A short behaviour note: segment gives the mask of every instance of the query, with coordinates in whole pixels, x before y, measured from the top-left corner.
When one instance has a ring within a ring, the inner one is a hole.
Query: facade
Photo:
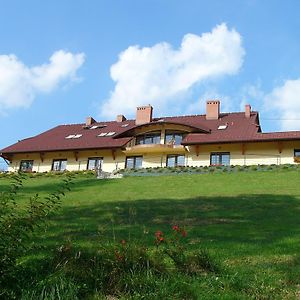
[[[1,150],[0,155],[9,163],[9,171],[16,171],[35,172],[89,170],[100,169],[106,172],[111,172],[117,169],[175,166],[243,165],[272,164],[292,164],[300,162],[300,131],[262,133],[260,125],[258,112],[252,111],[250,105],[245,105],[245,112],[229,113],[220,113],[220,101],[214,100],[206,102],[206,115],[199,115],[153,118],[153,108],[149,105],[136,108],[136,119],[128,120],[122,115],[118,115],[115,121],[105,122],[97,122],[89,116],[84,124],[61,125],[33,137],[22,140]]]

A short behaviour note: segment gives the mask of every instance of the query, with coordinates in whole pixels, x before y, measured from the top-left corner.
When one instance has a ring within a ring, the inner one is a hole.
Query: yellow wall
[[[199,155],[197,155],[195,146],[186,147],[187,149],[185,156],[186,165],[193,166],[208,166],[210,163],[210,152],[230,152],[230,165],[237,165],[273,164],[293,164],[294,149],[300,149],[300,141],[293,142],[282,142],[281,146],[282,150],[280,154],[277,142],[251,143],[245,144],[244,151],[242,155],[242,144],[233,144],[199,145]],[[9,171],[18,171],[21,160],[34,160],[33,172],[46,172],[51,170],[53,159],[67,159],[67,170],[71,171],[80,170],[86,170],[87,166],[87,161],[89,157],[103,157],[103,163],[102,167],[103,171],[110,172],[116,169],[124,169],[126,155],[119,149],[115,154],[115,159],[113,159],[112,150],[92,150],[90,151],[80,151],[77,155],[77,161],[74,152],[66,151],[45,153],[43,161],[38,153],[18,154],[14,155],[12,162],[9,167]],[[167,153],[149,153],[143,154],[143,167],[158,167],[166,165],[166,161]]]

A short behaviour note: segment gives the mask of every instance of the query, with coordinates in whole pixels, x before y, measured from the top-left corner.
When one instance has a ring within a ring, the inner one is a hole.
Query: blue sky
[[[155,115],[193,114],[204,113],[204,103],[209,98],[220,98],[223,111],[240,111],[245,103],[250,103],[254,109],[259,111],[264,131],[300,130],[300,1],[253,0],[237,1],[177,1],[173,0],[77,1],[0,0],[0,123],[1,133],[0,148],[6,147],[20,139],[35,135],[60,124],[84,122],[85,116],[92,116],[98,120],[111,119],[118,113],[123,113],[129,118],[134,116],[135,106],[152,103]]]

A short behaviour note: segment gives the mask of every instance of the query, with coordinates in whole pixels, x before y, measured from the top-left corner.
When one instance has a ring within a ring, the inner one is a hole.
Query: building
[[[49,171],[80,170],[101,168],[103,171],[110,172],[117,169],[128,168],[179,166],[237,165],[278,164],[291,164],[300,162],[300,131],[262,133],[259,118],[258,112],[252,111],[250,105],[245,105],[245,112],[229,113],[220,113],[220,101],[213,100],[206,103],[206,115],[199,115],[153,118],[153,108],[149,105],[136,108],[136,120],[128,120],[122,115],[118,115],[115,121],[105,122],[98,122],[89,116],[84,124],[61,125],[33,137],[22,140],[1,150],[0,154],[9,164],[9,171],[45,172]]]

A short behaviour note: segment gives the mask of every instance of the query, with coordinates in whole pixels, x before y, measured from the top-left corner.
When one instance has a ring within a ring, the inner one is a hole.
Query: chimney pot
[[[210,100],[206,102],[206,119],[209,120],[217,120],[219,119],[220,111],[220,101],[218,100]]]
[[[126,117],[123,115],[117,115],[116,121],[120,123],[121,122],[126,121]]]
[[[138,125],[152,122],[152,116],[153,108],[150,104],[146,106],[143,106],[137,107],[136,114],[136,122],[135,120],[136,125]]]
[[[89,126],[96,122],[92,117],[87,117],[86,120],[86,124],[85,122],[86,126]]]
[[[245,116],[246,118],[250,118],[251,114],[251,105],[247,104],[245,106]]]

